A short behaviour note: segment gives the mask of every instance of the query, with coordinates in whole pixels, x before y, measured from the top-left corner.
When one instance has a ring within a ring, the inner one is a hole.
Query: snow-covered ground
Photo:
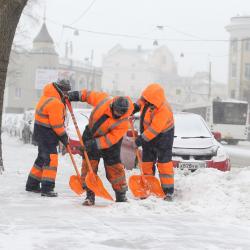
[[[29,145],[24,145],[16,139],[3,134],[3,152],[6,170],[0,177],[0,249],[13,250],[26,249],[42,250],[49,249],[57,250],[92,249],[214,249],[250,249],[250,167],[236,168],[226,173],[211,169],[203,169],[187,175],[183,172],[176,172],[176,179],[177,197],[172,203],[163,201],[154,197],[143,200],[135,200],[129,191],[128,195],[129,203],[112,203],[98,198],[95,207],[85,207],[81,205],[83,198],[75,195],[68,186],[69,176],[74,173],[72,165],[68,156],[61,157],[56,186],[60,197],[54,198],[44,198],[38,194],[28,193],[24,191],[25,182],[31,166],[36,156],[36,147]],[[100,166],[100,176],[112,195],[113,193],[106,180],[102,166]],[[76,160],[80,167],[80,159]],[[128,176],[133,173],[127,172]]]

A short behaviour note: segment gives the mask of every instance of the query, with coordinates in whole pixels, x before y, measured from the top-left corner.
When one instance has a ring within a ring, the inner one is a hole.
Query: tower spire
[[[44,24],[46,21],[46,2],[44,8],[44,13],[43,18]]]

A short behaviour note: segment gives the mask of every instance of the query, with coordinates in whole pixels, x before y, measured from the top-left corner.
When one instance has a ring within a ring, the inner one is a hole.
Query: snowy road
[[[232,166],[233,167],[239,167],[250,166],[250,142],[248,141],[243,142],[243,141],[236,145],[223,145],[226,150],[228,153],[229,154]]]
[[[202,249],[250,249],[250,167],[236,168],[230,172],[225,173],[212,169],[203,169],[187,175],[182,172],[176,172],[176,186],[178,194],[174,202],[170,203],[153,197],[146,200],[135,200],[129,191],[129,203],[124,204],[107,202],[101,199],[97,199],[97,205],[93,207],[83,207],[81,203],[83,198],[75,196],[68,187],[68,178],[74,172],[68,157],[60,157],[60,161],[56,189],[59,193],[59,198],[45,198],[38,195],[25,192],[24,188],[28,172],[36,156],[36,147],[29,145],[24,145],[15,139],[3,135],[5,164],[6,170],[4,175],[0,175],[0,249],[13,250],[26,249],[39,250],[51,249],[55,250],[78,249]],[[100,177],[105,180],[103,172],[100,168]],[[105,181],[105,185],[112,192],[109,184]]]

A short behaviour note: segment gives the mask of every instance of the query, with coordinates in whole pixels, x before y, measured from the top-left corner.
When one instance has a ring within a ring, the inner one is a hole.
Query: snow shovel
[[[80,195],[84,193],[85,191],[82,186],[82,183],[80,174],[77,168],[77,166],[72,154],[69,144],[67,147],[67,151],[68,151],[72,162],[77,175],[72,175],[70,178],[69,185],[72,191],[73,191],[78,195]]]
[[[141,173],[141,175],[134,175],[129,178],[129,186],[134,196],[138,198],[146,198],[151,195],[154,195],[158,197],[163,198],[165,195],[161,187],[159,180],[154,176],[144,175],[142,168],[142,162],[140,154],[138,148],[136,148],[136,154],[138,161],[139,168]],[[134,139],[135,141],[135,133],[133,123],[131,119],[130,118],[130,122],[132,133]]]
[[[90,162],[82,139],[81,134],[76,121],[71,104],[68,99],[69,98],[65,98],[66,104],[68,108],[72,118],[78,137],[83,148],[84,157],[86,161],[88,169],[88,172],[86,177],[85,180],[87,187],[92,190],[95,194],[95,195],[103,198],[109,200],[113,201],[113,199],[112,197],[105,188],[100,178],[94,173]]]

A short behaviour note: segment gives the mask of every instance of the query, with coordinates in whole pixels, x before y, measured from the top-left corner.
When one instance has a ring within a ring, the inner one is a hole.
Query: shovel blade
[[[156,196],[160,198],[166,197],[165,196],[165,195],[163,191],[159,180],[154,176],[144,176],[144,177],[146,180],[146,182],[149,187],[151,194]]]
[[[92,190],[95,194],[95,195],[103,198],[109,200],[113,201],[113,199],[112,197],[105,188],[100,178],[93,172],[88,172],[88,173],[85,179],[86,184],[88,188]]]
[[[146,198],[150,195],[154,195],[158,197],[163,198],[165,195],[161,187],[159,180],[154,176],[150,176],[134,175],[129,178],[129,186],[131,191],[135,197],[140,198]]]
[[[150,195],[150,191],[148,187],[145,184],[143,180],[142,176],[136,175],[129,177],[129,181],[128,184],[131,191],[135,197],[140,198],[146,198]]]
[[[72,191],[76,193],[78,195],[80,195],[84,193],[85,191],[82,186],[82,184],[80,178],[77,176],[73,175],[70,177],[69,184],[69,185]]]

